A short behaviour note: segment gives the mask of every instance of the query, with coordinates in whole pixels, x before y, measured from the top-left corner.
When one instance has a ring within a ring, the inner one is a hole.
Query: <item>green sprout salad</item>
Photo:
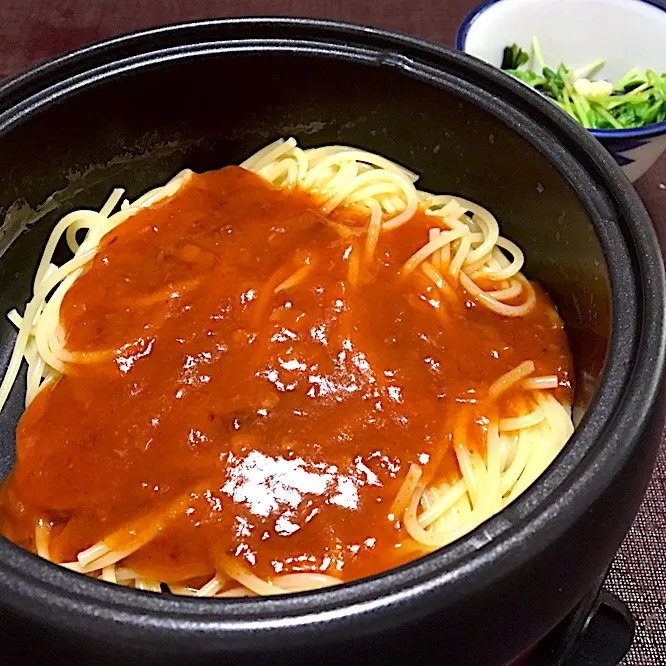
[[[546,96],[586,128],[593,129],[625,129],[638,128],[666,120],[666,73],[659,75],[651,70],[643,72],[634,67],[614,84],[605,80],[590,80],[606,64],[603,59],[572,71],[561,63],[556,70],[546,66],[538,40],[534,37],[532,45],[533,58],[516,44],[504,48],[501,68]],[[533,61],[534,68],[529,67]]]

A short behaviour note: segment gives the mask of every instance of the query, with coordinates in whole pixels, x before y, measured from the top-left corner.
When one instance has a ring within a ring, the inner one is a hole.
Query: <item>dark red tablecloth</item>
[[[261,15],[308,16],[348,21],[401,31],[451,45],[456,28],[463,17],[480,0],[130,0],[0,0],[0,78],[11,75],[49,57],[104,38],[156,25],[203,18]],[[666,445],[662,445],[661,454],[643,506],[613,566],[608,587],[627,601],[638,620],[635,644],[625,662],[629,666],[655,666],[666,663]],[[666,247],[666,155],[651,170],[636,186],[648,209],[662,240],[662,247]]]

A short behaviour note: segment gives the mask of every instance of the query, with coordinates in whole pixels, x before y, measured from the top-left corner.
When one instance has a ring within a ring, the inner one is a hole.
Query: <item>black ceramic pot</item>
[[[0,540],[0,611],[6,649],[20,635],[58,663],[68,649],[77,649],[81,664],[126,659],[186,662],[322,663],[338,659],[491,666],[516,660],[566,616],[605,571],[639,507],[656,455],[661,377],[664,364],[664,268],[653,229],[639,199],[610,156],[584,130],[519,82],[461,53],[394,34],[358,27],[306,20],[252,19],[207,22],[159,29],[89,47],[27,72],[0,87],[0,205],[6,215],[0,233],[0,312],[24,302],[45,237],[57,218],[74,207],[99,205],[112,185],[124,185],[135,195],[187,165],[199,171],[236,162],[275,137],[293,135],[305,146],[345,142],[384,154],[423,174],[423,189],[456,192],[483,203],[498,215],[505,235],[519,243],[528,258],[526,273],[547,288],[566,322],[576,362],[576,434],[544,476],[510,507],[449,547],[383,575],[325,591],[275,598],[240,600],[201,600],[127,590],[75,575]],[[15,426],[22,410],[22,387],[19,383],[1,417],[1,474],[12,465]],[[15,331],[2,319],[0,369],[6,365]]]

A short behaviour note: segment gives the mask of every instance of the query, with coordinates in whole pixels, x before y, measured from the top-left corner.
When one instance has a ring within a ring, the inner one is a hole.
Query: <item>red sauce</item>
[[[450,475],[455,459],[450,446],[451,416],[463,407],[474,411],[494,380],[526,359],[534,360],[538,374],[558,374],[560,399],[570,393],[571,359],[562,325],[547,297],[537,288],[537,304],[525,318],[504,318],[490,312],[459,289],[460,304],[433,309],[435,292],[422,277],[399,277],[399,268],[425,241],[434,220],[419,212],[407,226],[382,234],[371,269],[361,268],[357,286],[350,285],[348,265],[361,254],[365,236],[343,236],[321,216],[309,194],[276,190],[257,176],[235,166],[193,177],[175,196],[131,217],[104,238],[100,251],[65,296],[60,320],[70,352],[94,352],[87,363],[75,363],[55,386],[41,392],[22,417],[17,432],[17,464],[0,491],[0,532],[34,551],[34,524],[42,516],[53,522],[51,556],[65,562],[130,521],[170,513],[158,537],[126,560],[127,565],[165,582],[211,574],[220,553],[242,558],[260,576],[320,570],[347,580],[373,574],[417,556],[397,547],[407,536],[386,515],[411,463],[418,463],[433,477]],[[274,293],[275,288],[309,261],[310,269],[298,285]],[[470,434],[480,447],[485,423],[479,417]]]

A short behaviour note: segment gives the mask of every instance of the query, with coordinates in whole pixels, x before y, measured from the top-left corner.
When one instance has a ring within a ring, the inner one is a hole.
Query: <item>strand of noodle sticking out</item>
[[[157,580],[145,576],[122,565],[124,559],[149,543],[167,527],[170,521],[186,510],[192,496],[208,485],[204,483],[194,491],[185,493],[159,512],[141,517],[119,528],[103,540],[78,553],[76,561],[59,563],[63,567],[80,574],[84,574],[108,582],[147,591],[161,592],[164,584]],[[188,596],[207,597],[235,597],[280,594],[301,591],[309,591],[340,584],[341,580],[331,575],[318,573],[295,573],[278,576],[269,581],[255,575],[234,558],[224,555],[219,558],[219,570],[205,583],[195,588],[185,581],[167,586],[171,593]],[[51,561],[49,544],[50,536],[50,526],[47,520],[39,519],[35,527],[35,540],[37,555]]]
[[[277,186],[285,188],[301,188],[317,196],[323,213],[328,215],[340,206],[358,206],[367,210],[365,261],[371,263],[380,234],[397,228],[410,220],[420,206],[434,219],[428,242],[405,263],[402,274],[407,275],[422,265],[432,266],[442,278],[447,276],[466,290],[482,305],[503,316],[512,317],[524,316],[532,307],[536,299],[533,288],[520,272],[524,262],[524,255],[518,246],[499,235],[499,224],[491,213],[475,203],[450,195],[435,195],[417,190],[414,184],[418,176],[379,155],[345,146],[333,146],[304,150],[298,146],[294,138],[280,139],[252,156],[241,165],[256,172]]]
[[[118,212],[113,213],[123,196],[124,190],[115,188],[100,211],[88,210],[75,210],[61,219],[51,232],[36,272],[32,296],[26,305],[22,316],[14,309],[8,314],[8,318],[19,330],[6,372],[0,385],[0,411],[4,405],[18,374],[23,358],[28,365],[26,399],[26,407],[39,391],[52,381],[57,380],[65,370],[66,363],[77,360],[63,348],[59,323],[59,311],[64,295],[94,256],[103,236],[139,210],[175,193],[193,172],[185,169],[165,185],[151,190],[132,203],[125,201]],[[57,246],[64,239],[73,254],[72,258],[59,267],[52,262]],[[80,243],[76,240],[79,231],[85,231],[85,239]]]
[[[349,259],[349,281],[352,286],[358,282],[361,266],[372,263],[381,236],[407,223],[420,208],[433,221],[424,243],[401,267],[402,277],[419,273],[435,285],[444,302],[459,303],[463,289],[485,308],[503,317],[521,317],[528,313],[536,301],[535,290],[521,272],[525,260],[521,249],[500,235],[498,222],[488,210],[457,196],[425,193],[416,189],[417,175],[381,156],[342,145],[303,150],[291,139],[278,139],[240,164],[281,188],[302,189],[315,195],[324,216],[350,205],[367,214],[366,226],[360,229],[331,221],[326,222],[351,235],[365,236],[362,245],[355,246]],[[469,413],[460,412],[452,436],[458,475],[446,481],[430,478],[418,464],[411,464],[390,509],[389,519],[405,528],[405,551],[427,552],[450,543],[482,523],[520,495],[553,461],[573,431],[569,409],[548,392],[559,387],[558,376],[534,376],[535,364],[528,359],[499,378],[488,388],[488,420],[484,456],[469,441]],[[77,210],[62,218],[51,233],[36,274],[32,296],[21,315],[14,310],[7,315],[19,331],[7,371],[0,387],[0,410],[8,396],[24,358],[28,364],[26,404],[73,363],[94,363],[120,350],[73,353],[65,349],[59,325],[59,310],[66,292],[94,256],[104,235],[141,209],[175,193],[192,174],[186,169],[164,186],[149,192],[133,202],[123,201],[123,190],[114,190],[100,211]],[[75,562],[59,563],[69,569],[108,582],[154,592],[164,591],[164,584],[126,566],[123,560],[153,540],[182,506],[180,500],[157,515],[142,516],[79,553]],[[341,583],[341,579],[321,573],[292,573],[264,580],[233,558],[221,554],[208,580],[168,583],[170,593],[202,597],[242,597],[314,590]],[[303,281],[314,266],[315,258],[308,256],[289,273],[279,273],[266,286],[265,300]],[[44,518],[35,524],[35,548],[39,556],[50,560],[51,527]],[[519,388],[518,413],[502,414],[500,406],[504,395]],[[60,267],[52,263],[56,248],[64,239],[74,256]]]
[[[402,516],[405,529],[414,540],[432,550],[442,547],[467,533],[489,518],[516,498],[543,473],[561,450],[573,431],[569,410],[551,396],[540,392],[535,398],[534,410],[521,418],[526,421],[519,429],[516,425],[503,430],[503,422],[489,424],[486,442],[487,450],[485,458],[480,455],[459,435],[454,437],[454,446],[461,477],[456,481],[428,487],[421,483],[410,489],[411,498]],[[419,467],[414,465],[405,479],[403,487],[413,483],[413,469]]]
[[[166,584],[120,565],[120,561],[110,561],[129,555],[129,550],[111,554],[97,545],[92,548],[104,554],[87,566],[82,565],[80,561],[59,563],[63,567],[80,574],[84,574],[103,581],[137,589],[155,592],[167,591],[173,594],[185,596],[223,598],[272,595],[318,590],[340,584],[342,580],[331,575],[320,573],[296,573],[280,575],[271,580],[265,580],[255,575],[233,558],[226,556],[220,558],[220,572],[215,574],[206,582],[199,586],[194,586],[186,581]],[[48,553],[49,529],[44,527],[47,521],[39,520],[36,529],[36,542],[39,556],[50,560]],[[141,539],[141,545],[145,545]]]

